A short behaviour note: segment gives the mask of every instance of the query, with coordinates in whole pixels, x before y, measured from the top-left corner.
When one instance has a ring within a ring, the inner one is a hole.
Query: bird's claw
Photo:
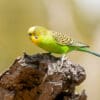
[[[64,66],[63,65],[63,63],[65,59],[65,54],[63,54],[63,56],[61,58],[61,63],[60,67]]]

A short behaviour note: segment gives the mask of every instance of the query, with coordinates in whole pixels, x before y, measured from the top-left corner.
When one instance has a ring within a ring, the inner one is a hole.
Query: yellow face
[[[34,44],[38,44],[38,42],[39,34],[37,34],[35,25],[34,27],[29,28],[28,33],[30,37],[30,38]]]
[[[30,28],[29,27],[28,33],[30,37],[30,38],[34,44],[38,45],[40,43],[38,42],[42,42],[40,41],[44,38],[43,37],[47,35],[47,31],[49,31],[47,29],[41,26],[34,26]]]
[[[49,31],[47,29],[41,26],[34,26],[30,28],[29,27],[28,33],[30,37],[30,38],[34,44],[39,44],[37,43],[41,42],[42,37],[47,35],[47,31]]]

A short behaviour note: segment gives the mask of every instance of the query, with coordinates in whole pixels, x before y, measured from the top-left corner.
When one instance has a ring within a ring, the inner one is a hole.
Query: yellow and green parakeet
[[[80,51],[87,52],[89,53],[97,56],[100,57],[100,54],[98,54],[90,50],[89,51],[89,46],[85,44],[78,41],[74,40],[66,34],[65,33],[55,32],[51,30],[48,30],[47,28],[40,26],[34,26],[30,28],[29,29],[28,31],[30,38],[34,44],[47,51],[51,53],[64,54],[68,53],[72,51]]]

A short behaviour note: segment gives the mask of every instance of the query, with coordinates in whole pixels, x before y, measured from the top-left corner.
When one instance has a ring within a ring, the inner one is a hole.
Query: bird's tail
[[[87,48],[78,48],[78,51],[81,51],[89,53],[94,55],[100,57],[100,54],[90,50]]]

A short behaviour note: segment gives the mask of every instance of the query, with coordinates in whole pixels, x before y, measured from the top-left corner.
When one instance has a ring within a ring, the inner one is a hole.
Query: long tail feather
[[[89,53],[94,55],[100,57],[100,54],[90,50],[87,48],[79,48],[78,51],[81,51]]]

